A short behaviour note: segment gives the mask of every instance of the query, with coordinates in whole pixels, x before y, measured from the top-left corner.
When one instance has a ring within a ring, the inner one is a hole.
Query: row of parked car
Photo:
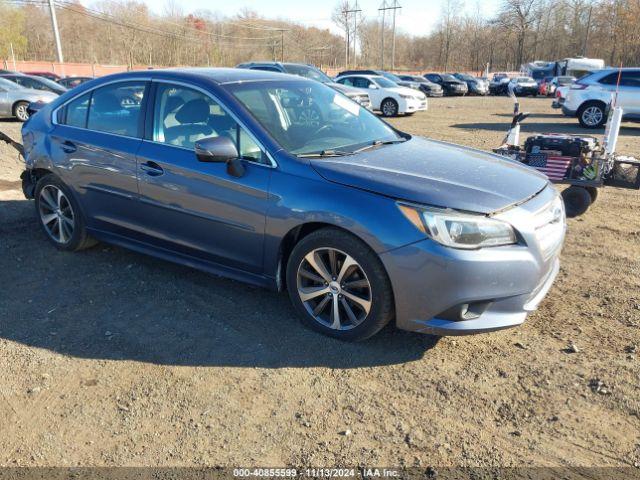
[[[0,117],[14,117],[21,121],[25,121],[29,118],[28,104],[37,102],[48,103],[71,88],[92,79],[94,77],[67,77],[63,78],[51,72],[36,72],[22,73],[5,70],[0,70]]]

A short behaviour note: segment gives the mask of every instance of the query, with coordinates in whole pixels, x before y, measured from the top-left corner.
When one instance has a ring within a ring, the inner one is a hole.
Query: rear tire
[[[385,98],[381,103],[381,112],[384,117],[393,117],[398,115],[399,109],[398,103],[394,99],[390,98]]]
[[[607,120],[606,111],[606,106],[604,103],[596,101],[589,101],[580,106],[577,113],[579,122],[582,127],[591,129],[603,127]]]
[[[82,213],[69,188],[54,174],[47,174],[38,181],[34,194],[36,211],[38,222],[49,240],[56,248],[66,251],[77,251],[94,246],[98,242],[87,234]]]
[[[596,200],[598,196],[598,189],[595,187],[585,187],[588,192],[590,194],[591,200],[592,205]]]
[[[585,188],[577,186],[572,186],[562,191],[562,195],[565,205],[566,216],[570,218],[579,216],[585,213],[588,209],[592,202],[592,198],[588,190]]]
[[[291,253],[287,265],[286,279],[289,296],[303,323],[310,328],[326,335],[347,341],[361,341],[374,335],[394,317],[394,302],[391,284],[380,259],[365,243],[350,233],[334,228],[323,228],[308,235],[298,242]]]
[[[16,103],[13,108],[13,114],[18,120],[22,122],[26,122],[29,118],[28,107],[28,102],[21,101]]]

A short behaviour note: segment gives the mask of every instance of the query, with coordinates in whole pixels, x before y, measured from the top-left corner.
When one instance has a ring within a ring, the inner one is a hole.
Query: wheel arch
[[[359,235],[338,225],[326,222],[319,222],[314,221],[300,224],[290,229],[283,237],[280,243],[278,255],[279,257],[277,265],[276,278],[277,290],[282,291],[286,289],[286,267],[291,253],[296,245],[305,237],[314,232],[324,228],[329,228],[343,231],[355,237],[361,241],[375,253],[376,251],[371,244]],[[386,274],[386,269],[383,264]]]
[[[18,104],[21,103],[27,103],[27,104],[31,103],[31,101],[24,99],[19,99],[14,101],[11,107],[11,112],[13,116],[15,114],[15,110]]]

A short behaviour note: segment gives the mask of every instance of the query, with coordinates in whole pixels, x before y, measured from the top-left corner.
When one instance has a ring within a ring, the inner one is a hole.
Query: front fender
[[[271,277],[277,271],[282,240],[294,229],[308,223],[323,223],[347,230],[361,239],[375,252],[380,254],[409,244],[424,239],[424,235],[409,222],[399,210],[394,199],[363,190],[334,183],[324,179],[310,169],[311,175],[302,177],[275,170],[271,182],[271,200],[265,228],[265,273]]]

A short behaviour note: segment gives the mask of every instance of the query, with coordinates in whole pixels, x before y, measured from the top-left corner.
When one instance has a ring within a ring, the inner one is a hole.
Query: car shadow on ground
[[[82,252],[72,253],[58,251],[48,243],[36,223],[32,201],[0,201],[0,283],[3,287],[0,315],[0,338],[25,345],[79,358],[138,361],[164,365],[278,368],[326,367],[344,369],[398,364],[418,360],[438,343],[438,337],[403,332],[389,326],[368,341],[352,344],[338,341],[311,331],[301,325],[285,294],[272,292],[215,276],[104,244]]]

